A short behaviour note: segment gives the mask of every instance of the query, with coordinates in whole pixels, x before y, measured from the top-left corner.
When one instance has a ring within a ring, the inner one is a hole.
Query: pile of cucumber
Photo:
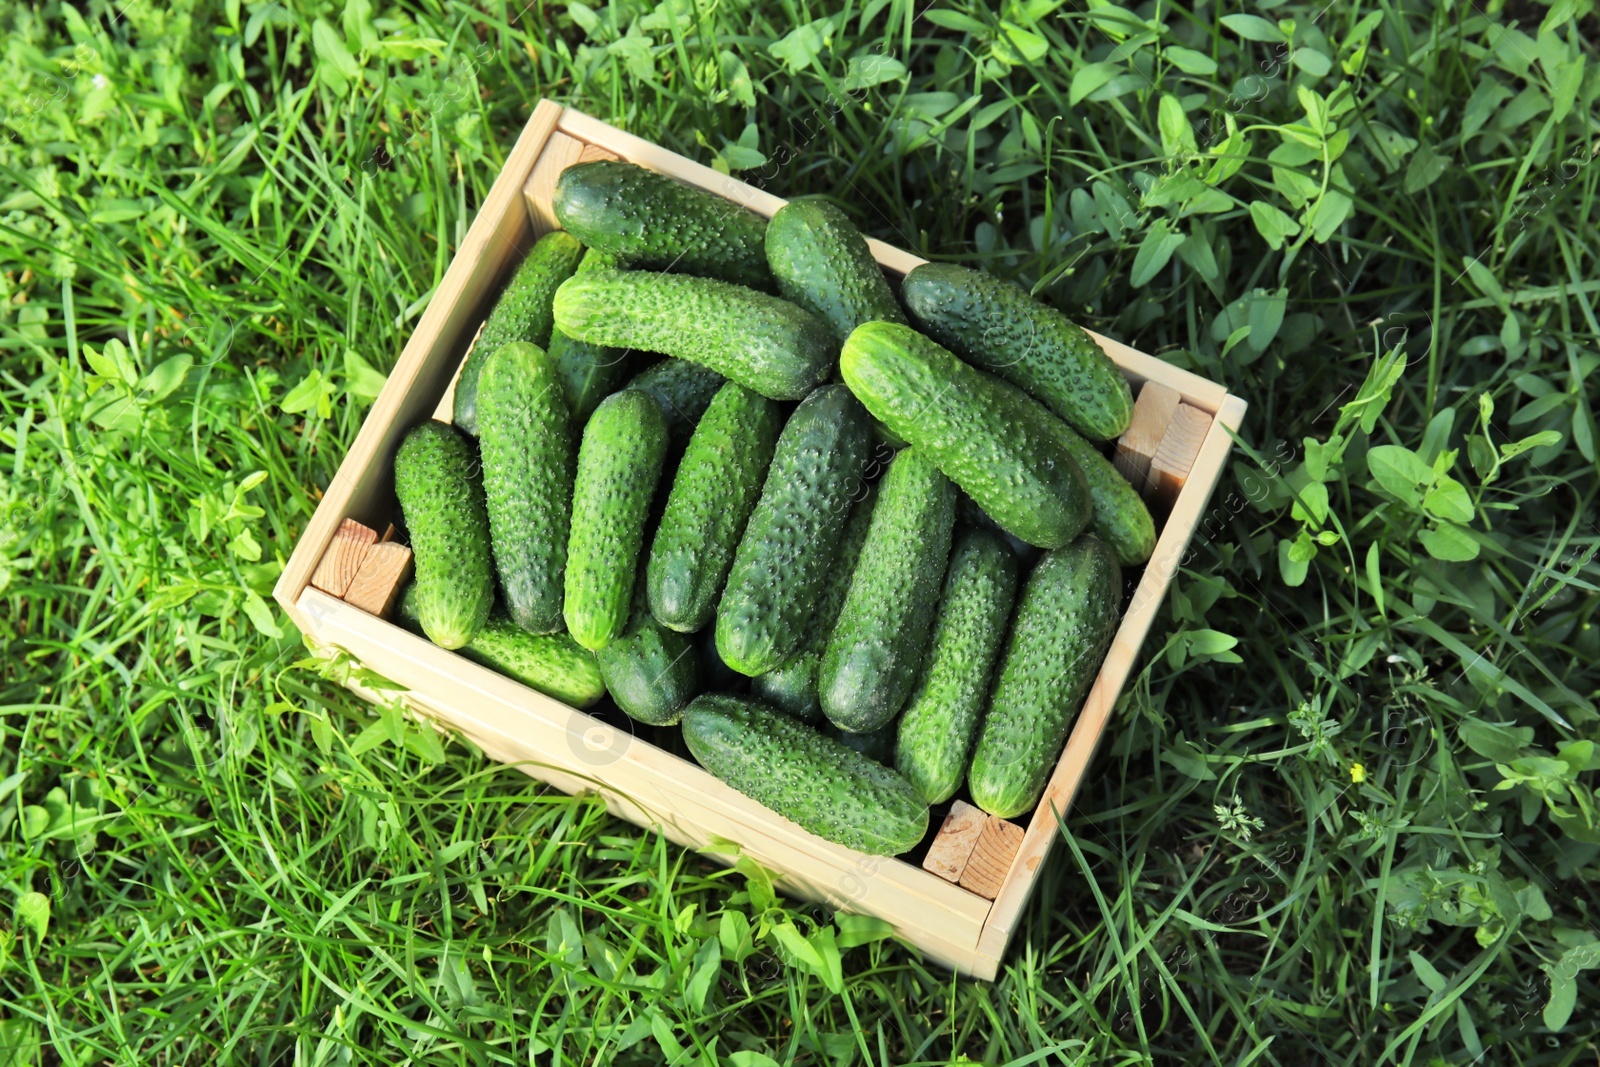
[[[396,487],[417,565],[401,614],[430,639],[581,708],[609,696],[640,723],[680,727],[689,752],[713,775],[822,837],[876,855],[906,852],[926,837],[929,809],[966,787],[980,808],[1008,819],[1034,808],[1120,619],[1123,567],[1144,563],[1156,543],[1152,516],[1096,445],[1123,432],[1133,401],[1121,373],[1082,329],[1014,285],[959,266],[926,264],[907,275],[897,297],[858,230],[831,204],[800,200],[768,220],[718,197],[627,163],[597,160],[564,170],[554,200],[562,230],[543,237],[517,270],[482,327],[455,387],[453,426],[433,421],[410,430],[395,456]]]

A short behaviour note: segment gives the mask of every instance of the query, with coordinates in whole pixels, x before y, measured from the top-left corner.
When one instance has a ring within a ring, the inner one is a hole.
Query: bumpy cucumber
[[[650,611],[661,624],[680,632],[694,632],[711,620],[738,543],[759,496],[784,419],[779,404],[731,382],[723,386],[699,422],[682,457],[650,550],[646,578]]]
[[[819,674],[819,700],[831,723],[853,733],[869,733],[881,728],[898,714],[911,691],[934,623],[934,609],[948,562],[954,522],[955,488],[914,445],[898,453],[881,483],[870,526],[845,602],[826,647]]]
[[[1154,550],[1157,536],[1152,516],[1139,493],[1094,444],[1086,440],[1063,423],[1060,427],[1060,437],[1085,477],[1093,504],[1091,527],[1094,533],[1111,546],[1123,566],[1136,566],[1147,562]]]
[[[659,352],[701,364],[772,399],[800,399],[828,375],[838,347],[826,323],[790,302],[745,287],[703,277],[634,271],[598,271],[569,278],[558,291],[554,303],[557,326],[571,336],[598,344]]]
[[[767,260],[783,296],[828,323],[841,344],[860,323],[878,320],[906,323],[906,318],[862,235],[839,208],[822,200],[793,201],[778,211],[768,225],[765,238]]]
[[[876,486],[863,485],[859,499],[852,505],[832,566],[828,569],[814,615],[807,629],[807,635],[797,655],[787,663],[754,678],[751,683],[754,694],[803,722],[817,724],[825,721],[818,694],[818,678],[822,657],[847,594],[870,525],[877,492]]]
[[[658,726],[671,725],[679,720],[683,708],[698,690],[700,672],[697,654],[690,638],[662,627],[650,614],[642,596],[635,596],[633,613],[626,631],[595,654],[605,686],[620,708],[637,721]]]
[[[771,281],[764,254],[766,219],[730,201],[630,163],[614,161],[593,161],[570,166],[561,173],[554,196],[554,211],[562,226],[589,246],[615,254],[634,267],[712,276],[743,285],[770,287]]]
[[[485,363],[479,385],[479,434],[493,554],[507,611],[515,624],[532,633],[556,633],[563,628],[563,587],[575,462],[573,435],[559,377],[548,355],[532,343],[511,343],[496,350]]]
[[[887,767],[894,767],[896,731],[895,723],[867,733],[854,733],[834,727],[828,728],[828,735],[848,747]]]
[[[666,420],[671,439],[680,444],[686,442],[716,394],[727,381],[723,376],[708,368],[685,360],[666,358],[642,371],[627,383],[625,388],[645,392],[656,400]]]
[[[658,405],[644,392],[622,391],[601,403],[585,428],[578,453],[566,571],[564,615],[569,632],[585,648],[600,650],[618,636],[627,624],[648,511],[658,481],[667,446],[666,425]]]
[[[499,611],[494,611],[479,632],[459,651],[470,659],[574,707],[583,708],[593,705],[605,695],[606,689],[594,654],[578,645],[569,634],[536,635],[527,633]],[[399,621],[407,628],[419,633],[416,583],[412,581],[401,596]]]
[[[901,292],[915,323],[932,337],[973,363],[1017,384],[1089,438],[1115,438],[1126,429],[1132,416],[1133,400],[1129,386],[1114,363],[1086,331],[1015,284],[969,268],[946,264],[924,264],[907,275]]]
[[[1025,583],[968,773],[968,786],[979,808],[1007,819],[1032,810],[1038,803],[1080,705],[1096,675],[1118,624],[1121,595],[1121,572],[1112,548],[1091,535],[1043,557]]]
[[[718,610],[716,636],[718,652],[729,666],[747,675],[759,675],[784,664],[800,651],[828,572],[835,560],[846,512],[861,488],[860,469],[872,441],[866,413],[842,385],[817,389],[795,409],[782,431],[760,498],[742,536]]]
[[[872,759],[757,701],[719,694],[706,694],[692,701],[683,715],[683,735],[692,754],[709,773],[819,837],[873,855],[893,855],[909,850],[920,842],[928,829],[928,810],[903,778]]]
[[[933,637],[916,686],[899,720],[895,764],[928,804],[939,804],[953,796],[965,777],[970,749],[1015,600],[1018,577],[1018,561],[999,535],[985,529],[968,529],[957,538],[937,609]]]
[[[1061,440],[1056,417],[1015,386],[965,364],[950,352],[904,325],[873,321],[856,329],[844,346],[840,364],[846,384],[873,415],[927,456],[1007,531],[1036,546],[1051,548],[1067,544],[1087,526],[1093,511],[1084,476]]]
[[[442,647],[453,650],[467,644],[484,625],[494,602],[494,579],[490,551],[489,523],[479,471],[479,461],[471,442],[444,422],[428,421],[407,432],[395,457],[395,488],[410,535],[414,561],[418,618],[428,638]]]
[[[478,431],[478,398],[481,370],[489,355],[503,345],[512,342],[529,342],[543,347],[550,343],[553,323],[552,308],[554,294],[559,285],[577,269],[584,252],[582,245],[569,234],[555,230],[541,238],[519,266],[491,311],[459,375],[452,401],[454,424],[465,432],[476,435]]]
[[[619,388],[627,378],[632,360],[629,352],[577,340],[553,328],[548,351],[562,381],[568,405],[576,425],[583,425],[595,408],[605,397]],[[600,270],[618,269],[618,257],[591,248],[586,251],[575,272],[580,274]]]

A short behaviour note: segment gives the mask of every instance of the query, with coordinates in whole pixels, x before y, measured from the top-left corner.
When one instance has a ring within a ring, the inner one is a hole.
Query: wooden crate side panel
[[[974,946],[989,905],[939,878],[894,858],[872,857],[823,841],[720,782],[697,766],[576,710],[309,587],[302,595],[303,612],[311,621],[310,635],[318,643],[342,648],[379,674],[403,685],[495,759],[512,764],[569,792],[598,792],[618,816],[645,827],[658,827],[689,847],[705,847],[714,836],[741,842],[752,857],[813,897],[887,919],[911,936],[928,916],[938,916],[941,935]]]
[[[468,231],[343,462],[319,504],[275,588],[274,597],[305,631],[307,625],[297,615],[299,598],[340,523],[347,517],[370,520],[367,525],[384,526],[392,494],[391,461],[400,436],[413,424],[427,419],[446,385],[453,377],[472,331],[472,319],[482,313],[505,264],[531,244],[531,229],[520,187],[561,114],[561,107],[545,100],[534,111]]]
[[[1067,811],[1150,628],[1223,471],[1232,443],[1231,431],[1237,431],[1246,408],[1245,401],[1229,395],[1224,402],[1202,446],[1189,479],[1177,501],[1126,612],[1100,672],[1073,727],[1064,752],[1031,819],[1021,847],[995,901],[980,944],[980,954],[998,959],[1003,953],[1041,866],[1057,837],[1057,815]]]

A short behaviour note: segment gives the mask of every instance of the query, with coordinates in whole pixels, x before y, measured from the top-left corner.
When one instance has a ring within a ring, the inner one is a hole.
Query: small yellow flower
[[[1351,766],[1350,771],[1351,779],[1353,783],[1360,783],[1364,781],[1366,774],[1363,764],[1356,763]]]

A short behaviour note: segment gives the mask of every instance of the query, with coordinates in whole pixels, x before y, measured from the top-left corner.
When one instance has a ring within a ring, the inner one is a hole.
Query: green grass
[[[1273,22],[1166,5],[868,3],[840,11],[786,4],[344,4],[90,2],[7,7],[0,73],[0,308],[0,884],[0,1064],[616,1064],[1275,1063],[1571,1063],[1592,1061],[1600,1026],[1596,795],[1596,372],[1597,28],[1592,2],[1268,4]],[[312,667],[286,618],[264,598],[536,99],[546,94],[783,194],[829,193],[875,236],[1019,277],[1088,325],[1222,382],[1252,403],[1242,438],[995,985],[958,981],[867,925],[772,896],[758,870],[728,871],[364,705]]]

